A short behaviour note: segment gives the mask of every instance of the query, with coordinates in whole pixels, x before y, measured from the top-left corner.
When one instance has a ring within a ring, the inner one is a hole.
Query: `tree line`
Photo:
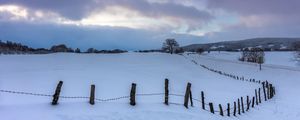
[[[94,48],[90,48],[85,51],[84,52],[80,50],[80,48],[73,49],[73,48],[68,47],[64,44],[54,45],[49,49],[45,48],[33,48],[26,46],[28,45],[23,45],[20,43],[13,42],[11,41],[7,41],[5,42],[0,40],[0,54],[46,54],[58,52],[78,53],[121,53],[128,52],[125,50],[116,49],[112,50],[98,50]]]

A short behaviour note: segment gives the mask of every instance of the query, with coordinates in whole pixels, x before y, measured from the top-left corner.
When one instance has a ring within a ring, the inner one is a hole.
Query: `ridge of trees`
[[[94,48],[89,48],[86,52],[82,52],[79,48],[76,48],[75,50],[71,48],[66,46],[65,44],[53,45],[50,49],[44,48],[33,48],[26,46],[28,45],[23,45],[23,44],[10,41],[6,41],[6,42],[0,40],[0,54],[46,54],[60,52],[77,53],[121,53],[128,52],[125,50],[116,49],[110,50],[98,50]]]

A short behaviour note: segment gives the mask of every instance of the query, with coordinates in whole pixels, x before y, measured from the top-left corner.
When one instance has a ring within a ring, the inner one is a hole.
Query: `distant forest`
[[[90,48],[83,52],[78,48],[74,49],[66,46],[67,45],[61,44],[57,45],[53,45],[50,49],[44,48],[32,48],[26,45],[23,45],[23,44],[10,41],[6,41],[6,42],[0,40],[0,54],[46,54],[58,52],[78,53],[121,53],[128,52],[125,50],[116,49],[112,50],[98,50],[94,48]]]

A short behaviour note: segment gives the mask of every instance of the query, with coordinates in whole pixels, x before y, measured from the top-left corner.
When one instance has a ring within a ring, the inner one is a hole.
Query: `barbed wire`
[[[17,91],[7,90],[0,89],[0,92],[5,93],[16,94],[27,95],[36,96],[49,97],[53,97],[53,95],[47,94],[36,93],[30,92]],[[103,99],[99,98],[95,98],[95,100],[99,102],[103,102],[114,101],[127,98],[130,98],[130,96],[121,96],[119,97]],[[81,96],[59,96],[60,98],[69,99],[88,99],[91,97]],[[166,93],[142,93],[144,94],[139,93],[135,95],[138,96],[154,96],[163,95]],[[182,94],[170,93],[169,96],[183,97],[186,96]],[[202,100],[194,98],[191,99],[194,100],[200,103],[202,103]],[[169,102],[171,104],[178,105],[182,105],[184,104],[180,103]],[[205,106],[208,107],[209,107],[209,105],[208,103],[204,103]],[[228,108],[226,108],[222,111],[225,112],[226,112]],[[193,105],[193,107],[199,107],[201,106]],[[214,112],[221,112],[218,110],[214,110]],[[253,100],[249,100],[250,106],[252,101]],[[206,111],[211,111],[207,109],[202,109]],[[230,109],[234,109],[234,107],[230,107]],[[247,103],[245,103],[244,106],[247,106]]]
[[[29,92],[14,91],[8,90],[2,90],[1,88],[0,92],[6,93],[19,94],[28,95],[35,96],[39,96],[52,97],[52,95],[48,94],[35,93]]]

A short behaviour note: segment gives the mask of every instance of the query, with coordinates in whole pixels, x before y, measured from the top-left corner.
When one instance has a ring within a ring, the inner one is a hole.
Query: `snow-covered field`
[[[56,53],[58,54],[38,55],[0,55],[0,89],[50,94],[52,95],[59,80],[64,81],[61,95],[66,96],[89,96],[90,87],[91,83],[96,85],[96,97],[103,99],[129,95],[131,84],[133,82],[137,83],[137,94],[154,93],[164,93],[164,78],[170,79],[170,93],[184,94],[185,89],[187,82],[191,82],[193,95],[194,98],[200,99],[201,91],[205,92],[206,101],[215,103],[215,109],[217,109],[217,104],[221,104],[225,107],[226,103],[231,103],[241,96],[254,95],[254,89],[260,87],[258,84],[238,81],[225,76],[214,73],[194,64],[189,60],[194,60],[199,63],[215,69],[221,70],[229,73],[242,75],[248,78],[253,78],[270,81],[276,86],[277,92],[276,96],[271,100],[263,103],[246,113],[236,117],[222,117],[218,115],[214,115],[200,108],[200,103],[194,101],[195,107],[187,109],[182,105],[183,101],[182,97],[169,96],[172,103],[168,106],[163,104],[163,95],[153,96],[137,96],[137,106],[130,106],[128,98],[105,102],[97,102],[93,106],[88,103],[88,99],[66,99],[61,98],[57,106],[50,105],[52,97],[45,97],[0,93],[0,115],[2,120],[113,120],[151,120],[155,119],[160,120],[172,119],[185,120],[218,120],[222,119],[263,120],[297,120],[300,116],[300,97],[297,96],[300,89],[300,72],[287,69],[277,69],[269,67],[259,71],[255,65],[230,62],[217,59],[212,60],[212,57],[195,55],[186,55],[188,59],[179,55],[172,55],[160,53],[148,53],[102,54],[74,54]],[[291,53],[281,53],[286,57]]]

